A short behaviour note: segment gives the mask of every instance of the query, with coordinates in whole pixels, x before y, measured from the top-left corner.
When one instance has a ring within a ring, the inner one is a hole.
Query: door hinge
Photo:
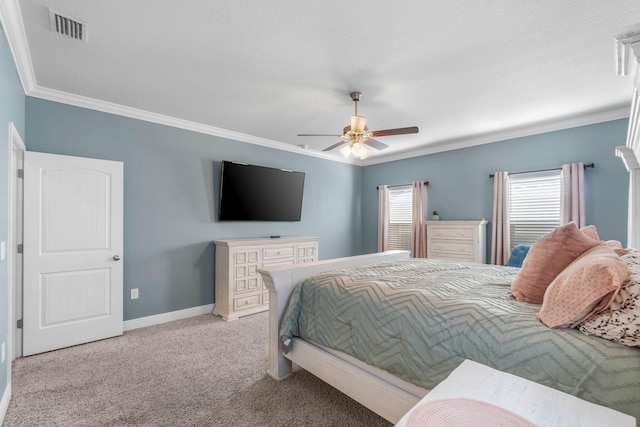
[[[24,178],[24,169],[18,169],[17,172],[18,178]]]
[[[23,244],[18,244],[17,249],[17,253],[22,254],[23,252]]]
[[[18,319],[17,322],[17,327],[18,329],[22,329],[23,327],[23,319]]]

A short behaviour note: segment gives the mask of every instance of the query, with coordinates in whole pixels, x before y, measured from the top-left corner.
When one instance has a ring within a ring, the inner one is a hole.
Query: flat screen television
[[[301,172],[223,161],[222,165],[219,210],[219,221],[301,221],[301,216],[305,173]]]

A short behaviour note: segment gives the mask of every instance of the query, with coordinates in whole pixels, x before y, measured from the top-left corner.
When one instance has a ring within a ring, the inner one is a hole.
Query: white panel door
[[[123,333],[123,237],[123,163],[119,162],[31,152],[27,151],[24,158],[24,219],[23,356],[29,355],[119,335]]]

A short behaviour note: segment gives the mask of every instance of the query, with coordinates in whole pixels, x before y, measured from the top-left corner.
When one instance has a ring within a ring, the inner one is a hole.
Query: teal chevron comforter
[[[327,272],[310,278],[295,289],[281,322],[280,336],[285,353],[293,335],[344,352],[428,390],[443,380],[466,358],[503,371],[508,372],[634,416],[640,421],[640,349],[585,335],[574,329],[549,329],[534,317],[541,306],[516,301],[511,295],[509,286],[518,268],[425,259],[407,259]]]

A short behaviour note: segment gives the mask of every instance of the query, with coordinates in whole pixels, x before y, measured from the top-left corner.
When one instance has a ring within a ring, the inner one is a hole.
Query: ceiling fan
[[[343,138],[344,139],[322,151],[329,151],[341,146],[340,152],[346,159],[352,154],[362,160],[366,159],[369,154],[367,145],[379,150],[385,149],[389,146],[372,138],[386,136],[419,133],[418,126],[372,131],[367,129],[365,116],[358,115],[358,103],[362,95],[361,92],[354,91],[350,93],[351,98],[354,102],[355,106],[355,114],[351,116],[350,125],[345,126],[341,135],[329,134],[298,134],[298,136],[331,136]]]

